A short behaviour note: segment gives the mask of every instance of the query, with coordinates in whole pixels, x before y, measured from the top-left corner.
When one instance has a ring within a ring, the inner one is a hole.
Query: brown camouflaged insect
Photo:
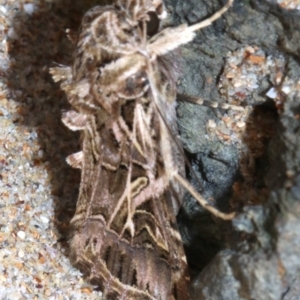
[[[67,158],[68,164],[82,171],[79,197],[75,214],[71,222],[72,228],[72,236],[70,240],[71,258],[74,264],[84,272],[92,283],[100,286],[106,299],[167,300],[172,299],[183,300],[188,299],[188,288],[189,278],[186,259],[176,222],[176,214],[181,203],[183,190],[187,190],[205,207],[216,215],[225,219],[232,219],[234,214],[223,214],[209,204],[185,179],[183,158],[179,143],[174,141],[177,131],[175,108],[176,88],[174,71],[167,54],[180,46],[193,40],[195,31],[209,25],[227,11],[234,0],[229,0],[227,4],[210,18],[192,26],[183,25],[173,28],[166,28],[154,34],[149,26],[165,16],[166,12],[162,0],[118,0],[115,5],[94,7],[85,14],[76,43],[73,66],[52,68],[51,72],[55,81],[62,81],[61,85],[74,109],[65,113],[62,119],[65,125],[72,130],[81,130],[83,134],[82,151],[71,155]]]

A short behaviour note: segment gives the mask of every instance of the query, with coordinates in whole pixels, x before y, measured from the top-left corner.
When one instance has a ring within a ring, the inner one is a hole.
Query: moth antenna
[[[173,173],[173,178],[175,178],[186,190],[190,192],[193,197],[199,202],[199,204],[216,216],[224,220],[231,220],[236,216],[235,212],[231,213],[223,213],[208,203],[208,201],[201,196],[194,188],[190,183],[179,174],[176,172]]]
[[[218,108],[226,110],[230,109],[231,110],[240,111],[244,112],[245,111],[245,107],[237,105],[234,105],[226,103],[220,103],[212,101],[203,100],[202,98],[190,96],[189,95],[177,94],[177,100],[183,102],[188,102],[194,104],[210,107],[214,108]]]
[[[235,217],[236,213],[223,213],[213,206],[199,194],[191,184],[177,172],[174,172],[172,177],[174,177],[192,196],[197,200],[199,204],[210,212],[217,217],[220,218],[224,220],[231,220]],[[187,159],[181,147],[178,142],[178,140],[173,134],[171,130],[163,116],[158,106],[156,104],[157,111],[162,119],[169,133],[173,138],[180,153],[183,157],[185,162],[196,179],[196,180],[201,187],[202,185],[198,177],[192,167],[190,163]]]
[[[190,26],[186,24],[179,25],[179,26],[174,28],[168,27],[163,30],[149,40],[148,51],[153,54],[157,56],[161,56],[177,48],[182,45],[186,44],[192,41],[195,37],[195,31],[208,26],[217,19],[221,17],[229,8],[232,4],[234,0],[228,0],[227,4],[218,11],[208,19]]]
[[[216,216],[224,220],[231,220],[235,217],[235,213],[222,213],[216,208],[209,204],[209,202],[202,197],[187,180],[182,177],[178,172],[173,172],[171,175],[197,200],[200,205],[209,211]],[[201,184],[199,179],[191,167],[191,165],[187,159],[177,139],[173,134],[164,117],[158,105],[157,105],[159,97],[155,84],[153,70],[151,64],[148,64],[150,72],[149,73],[149,81],[151,88],[154,100],[155,107],[159,115],[167,129],[168,132],[175,142],[181,154],[184,158],[185,162],[188,166],[198,182]]]
[[[163,121],[163,122],[167,129],[170,135],[175,142],[177,147],[178,148],[180,153],[183,157],[186,164],[193,174],[201,187],[202,185],[199,179],[198,179],[196,174],[192,168],[192,167],[190,163],[186,157],[183,151],[181,146],[178,141],[178,138],[175,136],[174,135],[172,131],[167,123],[156,102],[155,103],[155,107],[158,113]]]
[[[172,173],[172,177],[176,179],[193,197],[197,200],[200,205],[209,211],[214,215],[224,220],[231,220],[235,217],[236,213],[235,212],[231,213],[224,213],[220,212],[217,208],[213,207],[206,199],[202,197],[188,181],[177,172]],[[187,159],[181,147],[178,142],[178,140],[173,134],[171,130],[161,112],[155,101],[155,106],[166,127],[176,144],[181,154],[184,158],[185,162],[188,166],[190,170],[200,185],[202,186],[202,185],[198,177],[192,168],[190,163]]]
[[[228,2],[218,11],[209,18],[201,22],[194,25],[188,27],[189,30],[193,32],[205,27],[209,26],[210,25],[216,20],[222,16],[230,7],[233,3],[234,0],[228,0]]]

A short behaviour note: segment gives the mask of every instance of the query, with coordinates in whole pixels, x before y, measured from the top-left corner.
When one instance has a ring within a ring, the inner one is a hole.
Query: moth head
[[[122,10],[126,12],[129,18],[138,22],[139,21],[144,21],[142,20],[149,21],[150,19],[149,13],[155,13],[158,18],[161,19],[166,18],[167,14],[167,13],[162,0],[118,0],[117,2],[117,6],[121,8]]]
[[[126,15],[129,20],[131,20],[141,27],[146,26],[146,31],[148,36],[152,36],[156,34],[159,30],[160,20],[166,18],[167,14],[165,7],[162,0],[118,0],[119,6]]]

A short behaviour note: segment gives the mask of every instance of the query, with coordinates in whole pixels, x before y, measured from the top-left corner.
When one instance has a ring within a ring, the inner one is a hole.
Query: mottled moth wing
[[[94,7],[84,16],[74,55],[74,63],[72,67],[53,68],[51,72],[55,81],[62,81],[62,86],[75,110],[63,114],[63,121],[71,130],[81,130],[83,134],[82,151],[68,157],[68,163],[82,170],[79,198],[75,214],[72,220],[72,236],[70,240],[71,257],[73,262],[85,273],[93,284],[99,285],[107,299],[178,299],[187,299],[187,285],[189,280],[185,256],[175,219],[182,194],[180,188],[172,181],[170,172],[175,170],[183,175],[184,162],[169,132],[177,133],[175,115],[175,90],[174,77],[165,58],[149,57],[148,43],[145,37],[145,25],[151,15],[158,16],[163,15],[163,7],[160,1],[119,1],[116,6]]]

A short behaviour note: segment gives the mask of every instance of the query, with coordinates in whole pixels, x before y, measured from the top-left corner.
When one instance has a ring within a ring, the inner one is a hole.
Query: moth
[[[164,18],[166,13],[162,0],[119,0],[113,5],[97,6],[89,10],[83,17],[79,33],[76,38],[71,36],[75,43],[75,48],[72,66],[60,66],[51,69],[54,81],[61,81],[61,87],[65,92],[73,109],[63,114],[62,119],[63,123],[72,130],[80,130],[82,134],[82,151],[68,156],[67,161],[72,167],[81,168],[81,179],[79,196],[74,217],[71,221],[72,231],[70,239],[71,261],[84,272],[92,284],[99,286],[106,299],[166,300],[173,299],[179,300],[188,299],[188,288],[189,278],[186,259],[176,223],[176,214],[181,203],[184,190],[188,190],[201,204],[213,213],[226,219],[233,218],[233,214],[223,214],[207,203],[185,178],[183,157],[180,144],[176,139],[177,134],[176,115],[176,75],[168,54],[180,46],[193,40],[196,31],[210,24],[228,10],[234,0],[230,0],[223,8],[207,20],[191,26],[184,24],[177,27],[160,30],[157,26],[159,19]]]

